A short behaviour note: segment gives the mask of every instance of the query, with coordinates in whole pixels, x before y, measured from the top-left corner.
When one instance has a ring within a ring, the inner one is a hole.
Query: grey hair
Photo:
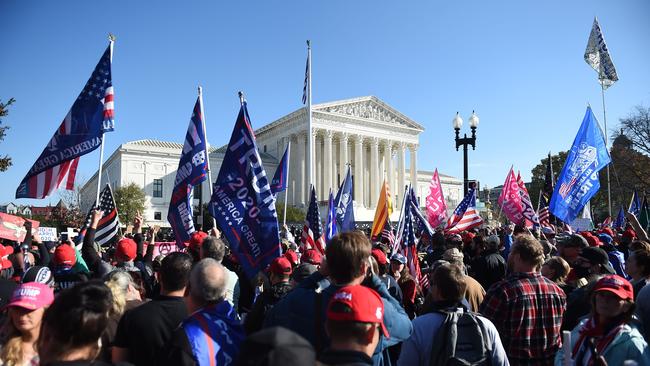
[[[202,248],[202,254],[204,258],[212,258],[219,262],[220,264],[223,259],[225,254],[225,243],[221,239],[214,236],[207,236],[203,241],[201,246]]]
[[[190,274],[190,294],[192,298],[202,303],[210,303],[217,302],[225,298],[227,278],[228,275],[224,268],[219,262],[212,258],[204,258],[195,265]]]
[[[129,285],[138,286],[134,282],[130,274],[126,271],[121,269],[117,269],[112,271],[104,276],[104,280],[106,284],[111,283],[115,285],[125,294],[127,293]]]

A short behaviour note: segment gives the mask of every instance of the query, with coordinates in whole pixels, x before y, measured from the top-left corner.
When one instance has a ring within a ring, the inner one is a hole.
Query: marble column
[[[297,134],[296,153],[296,159],[298,163],[296,171],[296,188],[297,200],[296,204],[303,206],[305,206],[308,187],[307,188],[308,182],[306,175],[306,165],[307,161],[306,157],[307,145],[307,138],[306,134]]]
[[[340,185],[345,178],[347,171],[349,161],[348,154],[348,141],[349,137],[348,133],[341,133],[339,137],[339,163]]]
[[[323,149],[323,141],[322,137],[318,135],[316,130],[313,131],[314,136],[315,146],[315,164],[316,168],[315,173],[315,181],[314,183],[316,190],[317,195],[319,200],[322,200],[324,187],[323,186],[323,165],[324,165],[322,153]]]
[[[333,131],[329,130],[326,130],[324,136],[324,151],[323,155],[324,173],[324,185],[323,190],[326,196],[329,192],[329,188],[333,188],[333,162],[334,162],[332,150],[332,145]],[[322,199],[328,199],[324,195]]]
[[[415,193],[416,193],[416,197],[418,196],[417,173],[417,145],[411,145],[409,146],[410,154],[410,167],[411,179],[410,177],[411,184]]]
[[[376,207],[378,201],[379,191],[381,184],[379,180],[380,175],[379,156],[379,139],[375,137],[370,140],[371,144],[370,146],[371,152],[370,173],[370,177],[371,177],[369,186],[370,192],[370,203],[369,207],[373,208]]]
[[[405,143],[399,143],[397,152],[398,158],[398,182],[396,190],[395,189],[398,205],[401,206],[404,193],[405,183],[405,174],[406,176],[405,167],[405,153],[406,147]]]
[[[359,206],[363,206],[364,201],[363,196],[364,195],[363,184],[364,179],[363,178],[364,174],[363,167],[363,137],[360,135],[355,135],[355,150],[354,183],[354,196],[355,200]]]
[[[394,202],[395,193],[398,192],[395,187],[393,167],[393,154],[392,143],[390,140],[386,140],[384,150],[385,162],[386,178],[385,178],[388,183],[389,188]]]

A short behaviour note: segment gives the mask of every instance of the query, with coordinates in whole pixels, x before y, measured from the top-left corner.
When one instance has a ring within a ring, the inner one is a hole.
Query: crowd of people
[[[324,365],[650,365],[650,352],[647,342],[650,332],[650,240],[633,215],[628,215],[628,227],[616,229],[608,227],[577,233],[556,229],[532,230],[512,224],[449,235],[442,231],[418,237],[418,258],[413,258],[385,241],[372,242],[363,230],[341,233],[332,238],[322,253],[295,240],[289,227],[282,228],[282,254],[254,278],[247,277],[219,231],[195,232],[184,250],[154,257],[155,229],[145,230],[141,217],[135,219],[132,233],[123,237],[110,250],[96,246],[94,239],[102,211],[95,211],[81,243],[66,241],[47,246],[36,234],[23,242],[0,245],[0,297],[3,325],[0,334],[0,365]]]

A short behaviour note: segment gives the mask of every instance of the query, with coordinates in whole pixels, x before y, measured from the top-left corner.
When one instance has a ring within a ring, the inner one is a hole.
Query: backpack
[[[482,322],[478,319],[478,315],[467,310],[454,308],[455,309],[439,310],[438,312],[446,317],[442,324],[433,341],[430,363],[431,366],[447,366],[490,365],[491,361],[492,345],[486,330]]]

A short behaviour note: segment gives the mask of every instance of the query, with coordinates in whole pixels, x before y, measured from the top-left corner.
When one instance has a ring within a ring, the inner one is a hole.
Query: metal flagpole
[[[605,96],[604,92],[605,90],[604,85],[601,80],[601,89],[603,109],[604,123],[604,130],[606,148],[608,149],[608,139],[607,124],[605,104]],[[611,205],[611,195],[610,178],[610,174],[609,163],[606,167],[607,182],[608,202],[608,213],[610,217],[612,216]]]
[[[209,184],[209,188],[210,198],[212,195],[212,181],[210,165],[209,156],[209,147],[206,128],[205,117],[202,94],[202,87],[198,85],[198,92],[200,105],[202,128],[203,126],[203,132],[205,141],[206,151],[207,169]],[[217,228],[215,219],[213,216],[212,220],[213,224],[213,228]],[[200,206],[201,214],[201,218],[203,218],[203,214],[202,199],[201,200],[201,208]],[[203,190],[201,190],[201,195],[203,195]]]
[[[287,158],[286,162],[287,166],[287,187],[285,190],[285,200],[284,204],[283,221],[283,227],[286,226],[286,222],[287,206],[289,189],[289,185],[290,179],[289,181],[290,165],[290,151],[291,141],[290,137],[288,142],[287,149]]]
[[[310,40],[307,40],[308,54],[307,64],[308,74],[307,106],[308,122],[308,126],[307,137],[308,141],[307,164],[308,187],[312,186],[315,180],[313,175],[314,153],[312,141],[312,98],[311,61],[311,47]]]
[[[104,149],[105,137],[105,133],[102,133],[102,140],[100,148],[100,152],[99,165],[97,180],[97,186],[96,199],[95,203],[96,207],[99,207],[99,201],[101,186],[101,178],[103,162]],[[110,61],[112,65],[113,47],[115,39],[115,35],[109,34],[108,39],[109,37],[110,57]]]

